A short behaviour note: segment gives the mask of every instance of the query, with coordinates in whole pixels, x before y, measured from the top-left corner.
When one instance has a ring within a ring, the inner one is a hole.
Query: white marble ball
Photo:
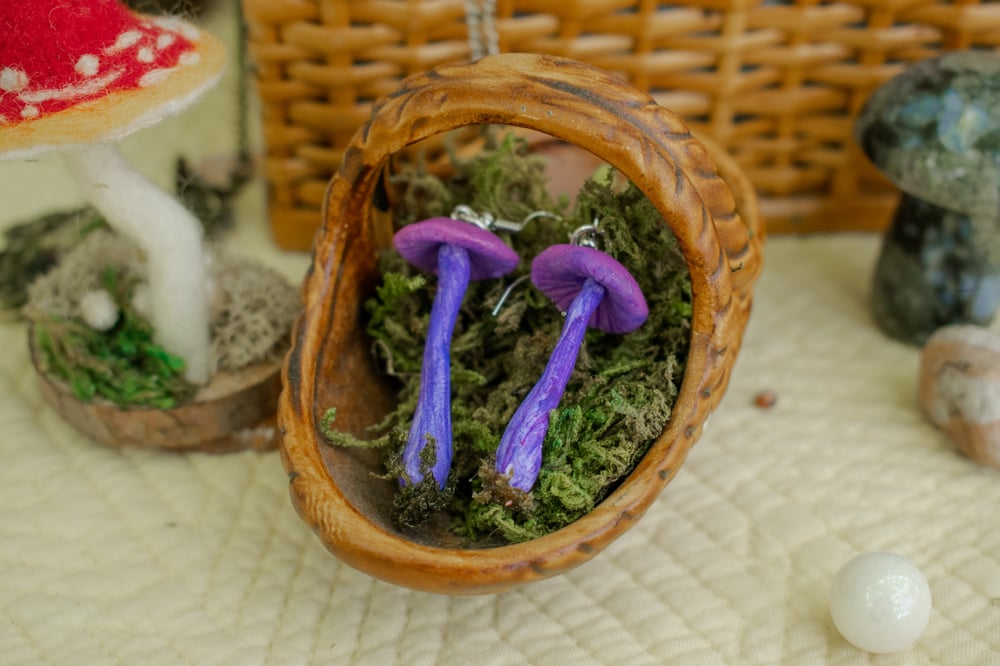
[[[867,552],[853,557],[834,575],[829,596],[829,607],[834,624],[846,640],[860,649],[874,653],[891,653],[908,649],[919,639],[928,624],[932,603],[930,589],[924,576],[918,568],[906,558],[890,552]]]

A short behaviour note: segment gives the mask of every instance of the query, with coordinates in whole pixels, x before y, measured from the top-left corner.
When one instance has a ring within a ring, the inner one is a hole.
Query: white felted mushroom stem
[[[144,251],[149,268],[149,316],[158,344],[185,361],[185,379],[196,384],[207,383],[210,373],[210,343],[206,289],[207,277],[203,254],[202,228],[195,217],[175,199],[133,168],[113,143],[98,145],[65,153],[71,172],[88,201],[104,216],[110,227],[135,243]]]

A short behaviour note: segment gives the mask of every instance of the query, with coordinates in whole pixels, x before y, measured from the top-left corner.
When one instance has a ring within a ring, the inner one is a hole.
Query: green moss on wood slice
[[[190,398],[196,388],[183,379],[184,362],[154,342],[152,328],[131,307],[131,292],[136,280],[122,279],[114,267],[109,267],[103,275],[104,287],[112,296],[121,313],[116,324],[109,331],[97,331],[76,319],[49,313],[30,307],[25,310],[26,316],[32,321],[35,346],[42,358],[45,371],[66,383],[81,401],[103,398],[123,407],[143,406],[169,409]]]
[[[589,512],[625,478],[667,424],[683,370],[690,332],[691,290],[686,265],[671,231],[645,196],[631,184],[619,188],[610,170],[584,184],[572,211],[546,191],[543,158],[529,154],[524,143],[508,137],[470,161],[455,163],[454,175],[444,181],[424,172],[400,173],[393,181],[402,192],[397,220],[400,225],[448,213],[460,203],[514,222],[539,209],[558,213],[562,220],[537,220],[515,236],[506,236],[523,261],[506,279],[471,283],[453,336],[451,365],[454,460],[447,493],[439,494],[434,483],[425,489],[430,498],[412,489],[397,495],[394,517],[405,529],[426,518],[431,511],[446,511],[454,533],[484,543],[524,541],[557,530]],[[648,301],[650,317],[638,331],[624,336],[589,330],[560,407],[552,413],[538,483],[529,497],[498,496],[489,483],[492,457],[503,431],[518,405],[540,376],[561,331],[563,316],[526,278],[532,257],[549,245],[567,242],[571,230],[600,219],[601,248],[622,263],[636,277]],[[424,341],[436,283],[390,251],[380,256],[381,282],[365,306],[373,353],[398,387],[398,406],[373,430],[371,444],[382,445],[387,472],[393,479],[416,403]],[[336,431],[335,420],[326,422],[329,438],[338,445],[357,444],[353,437]],[[511,284],[512,288],[495,316],[492,310]]]

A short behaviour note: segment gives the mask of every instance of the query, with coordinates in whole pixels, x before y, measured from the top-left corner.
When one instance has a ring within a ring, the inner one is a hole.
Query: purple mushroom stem
[[[470,264],[468,254],[464,249],[450,245],[442,245],[438,253],[439,282],[430,317],[422,360],[419,397],[402,460],[410,482],[417,483],[423,479],[422,462],[423,450],[427,442],[433,442],[435,447],[432,475],[443,488],[450,470],[452,456],[451,435],[452,429],[450,403],[450,352],[451,340],[461,304],[469,283]]]
[[[588,279],[580,293],[570,306],[559,338],[541,376],[515,412],[502,437],[497,452],[497,470],[510,477],[509,482],[511,486],[527,492],[534,486],[542,463],[542,443],[548,429],[550,412],[558,407],[575,365],[586,330],[588,320],[605,295],[605,289],[594,280]]]
[[[438,276],[438,284],[430,316],[422,362],[420,387],[416,409],[402,457],[404,474],[400,481],[403,485],[414,485],[423,481],[429,459],[431,473],[440,488],[446,487],[452,459],[450,356],[451,341],[461,305],[470,281],[500,277],[514,268],[518,262],[518,255],[493,233],[466,222],[449,218],[432,218],[402,228],[394,235],[394,245],[401,256],[414,265]],[[433,445],[433,458],[424,455],[427,444]]]
[[[496,455],[496,471],[507,477],[510,487],[526,492],[531,491],[538,477],[542,461],[543,443],[549,427],[550,413],[557,408],[574,369],[587,327],[592,326],[608,332],[625,333],[637,329],[648,318],[648,306],[636,281],[626,269],[609,255],[597,249],[573,245],[555,245],[541,252],[532,263],[532,280],[536,287],[551,298],[560,309],[565,309],[566,315],[560,336],[541,376],[515,412],[501,438]]]

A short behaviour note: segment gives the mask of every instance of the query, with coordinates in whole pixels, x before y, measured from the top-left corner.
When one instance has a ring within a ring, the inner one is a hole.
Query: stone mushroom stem
[[[64,153],[72,174],[86,199],[104,216],[110,227],[138,245],[145,255],[149,266],[150,316],[156,339],[167,351],[182,358],[185,363],[185,379],[196,384],[207,383],[210,373],[210,346],[206,284],[207,278],[203,255],[202,230],[196,218],[176,200],[133,168],[114,144],[100,144]]]
[[[575,365],[590,318],[605,296],[606,289],[595,280],[588,278],[568,309],[561,334],[540,378],[514,413],[498,445],[496,467],[498,472],[509,477],[509,486],[529,493],[536,482],[542,461],[542,445],[549,426],[550,412],[558,407]]]
[[[444,243],[438,251],[438,287],[431,311],[423,355],[419,396],[408,438],[402,457],[407,477],[403,482],[415,485],[424,479],[425,458],[424,451],[428,443],[433,443],[434,453],[431,471],[439,486],[444,489],[451,466],[452,448],[450,362],[451,340],[463,298],[470,282],[470,257],[465,249]]]

